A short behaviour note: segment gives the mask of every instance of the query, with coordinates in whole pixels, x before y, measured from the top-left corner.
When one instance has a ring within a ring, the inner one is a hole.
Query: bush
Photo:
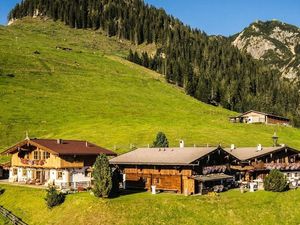
[[[0,195],[2,195],[5,191],[5,189],[1,187],[0,188]]]
[[[276,170],[271,170],[270,174],[264,179],[264,189],[267,191],[280,192],[285,191],[288,189],[288,185],[287,180],[283,173],[278,170],[274,169]]]
[[[65,195],[62,193],[58,192],[54,186],[49,186],[49,188],[47,190],[47,194],[45,199],[47,204],[48,208],[53,208],[55,206],[59,205],[63,203],[65,199]]]

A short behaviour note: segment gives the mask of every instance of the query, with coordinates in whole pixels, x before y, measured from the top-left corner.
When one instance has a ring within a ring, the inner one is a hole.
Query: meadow
[[[129,48],[153,50],[153,46],[134,46],[127,42],[107,37],[100,31],[71,29],[58,22],[26,18],[8,27],[0,26],[0,151],[24,138],[27,130],[30,137],[73,139],[87,140],[120,153],[128,151],[132,148],[150,145],[158,131],[165,132],[172,146],[177,146],[180,139],[185,140],[186,146],[222,145],[229,146],[232,142],[237,146],[255,146],[259,143],[266,147],[272,145],[271,137],[276,130],[280,142],[300,149],[300,129],[290,127],[242,124],[231,124],[227,118],[238,113],[202,103],[185,94],[181,89],[165,82],[162,76],[154,72],[124,60]],[[44,202],[45,190],[3,185],[6,190],[0,197],[0,203],[30,224],[207,224],[299,224],[300,190],[281,193],[271,193],[262,191],[242,194],[235,190],[228,191],[215,197],[203,196],[185,196],[167,193],[155,195],[145,192],[125,195],[112,199],[97,199],[88,192],[68,195],[64,204],[49,211]],[[0,162],[8,161],[9,157],[1,157]],[[0,217],[0,225],[7,222]]]
[[[48,209],[44,200],[45,194],[45,190],[5,185],[2,185],[6,190],[4,194],[0,196],[0,204],[12,211],[26,222],[33,225],[48,224],[62,224],[69,225],[74,224],[78,225],[101,224],[192,224],[266,224],[274,225],[277,224],[285,224],[294,225],[299,224],[300,220],[300,213],[298,209],[300,206],[300,190],[295,190],[282,193],[275,193],[262,191],[258,191],[254,193],[249,192],[242,194],[236,189],[222,193],[218,196],[186,196],[168,193],[163,193],[152,196],[150,192],[134,193],[125,195],[112,199],[99,199],[95,197],[88,192],[67,195],[66,201],[63,204],[52,209]]]
[[[4,150],[7,147],[25,138],[26,130],[30,137],[49,138],[78,139],[87,140],[121,153],[128,151],[133,147],[150,146],[158,130],[165,132],[172,146],[177,146],[180,139],[185,140],[187,146],[219,145],[228,146],[233,143],[239,146],[255,146],[259,143],[269,147],[272,143],[271,137],[276,130],[280,143],[284,143],[296,148],[300,148],[299,129],[279,126],[233,124],[228,121],[228,117],[238,113],[202,103],[185,94],[181,89],[165,82],[162,76],[152,71],[131,63],[124,59],[130,48],[153,49],[153,46],[135,46],[125,41],[120,41],[114,38],[109,38],[100,31],[71,29],[58,22],[47,20],[25,18],[8,27],[0,26],[0,149]],[[72,50],[62,50],[68,47]],[[6,156],[2,161],[8,161]]]

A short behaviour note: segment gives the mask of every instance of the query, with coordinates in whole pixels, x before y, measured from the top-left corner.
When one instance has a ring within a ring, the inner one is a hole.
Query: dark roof
[[[253,110],[249,110],[249,111],[243,113],[237,116],[234,116],[237,117],[242,117],[247,114],[252,112],[263,115],[271,117],[280,119],[288,121],[290,121],[289,119],[284,117],[268,113],[257,111]],[[230,118],[234,118],[235,117],[230,117]]]
[[[2,153],[11,153],[15,152],[21,147],[28,144],[31,145],[38,147],[42,149],[58,155],[97,155],[102,153],[107,155],[110,156],[116,156],[117,154],[109,150],[86,141],[74,140],[66,140],[58,139],[61,141],[59,141],[55,139],[28,139],[18,143],[5,151]]]
[[[220,148],[217,147],[186,147],[180,148],[140,148],[124,154],[114,158],[110,160],[110,164],[114,164],[119,165],[119,164],[128,165],[188,165]]]

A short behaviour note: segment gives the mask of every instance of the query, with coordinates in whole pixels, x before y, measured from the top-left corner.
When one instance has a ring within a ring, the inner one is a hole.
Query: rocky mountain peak
[[[263,60],[273,68],[278,70],[281,72],[282,76],[291,79],[300,79],[300,30],[298,27],[275,20],[270,21],[257,21],[251,24],[240,33],[237,34],[232,37],[232,44],[241,50],[246,52],[250,54],[256,59]]]

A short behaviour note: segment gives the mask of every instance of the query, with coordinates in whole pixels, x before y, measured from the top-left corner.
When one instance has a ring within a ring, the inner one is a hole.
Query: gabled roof
[[[253,110],[249,110],[249,111],[243,113],[235,117],[241,117],[245,116],[245,115],[250,113],[252,112],[263,115],[275,118],[279,118],[280,119],[289,121],[289,119],[284,117],[268,113],[257,111]]]
[[[102,147],[96,145],[92,143],[86,141],[74,140],[62,140],[59,142],[55,139],[24,139],[26,140],[20,142],[4,151],[2,154],[10,154],[15,153],[19,149],[24,146],[27,145],[31,145],[39,148],[49,152],[56,155],[97,155],[102,153],[107,155],[110,156],[116,156],[117,154],[113,152]]]
[[[219,149],[219,147],[185,147],[183,148],[140,148],[127,153],[121,155],[110,160],[110,164],[137,165],[188,165],[214,151]]]
[[[242,161],[250,160],[256,158],[257,158],[286,149],[295,152],[295,154],[300,153],[300,152],[294,149],[290,148],[286,146],[283,147],[281,146],[277,147],[262,147],[262,149],[261,150],[257,150],[257,147],[244,147],[232,149],[230,148],[225,148],[224,150],[237,158]]]

